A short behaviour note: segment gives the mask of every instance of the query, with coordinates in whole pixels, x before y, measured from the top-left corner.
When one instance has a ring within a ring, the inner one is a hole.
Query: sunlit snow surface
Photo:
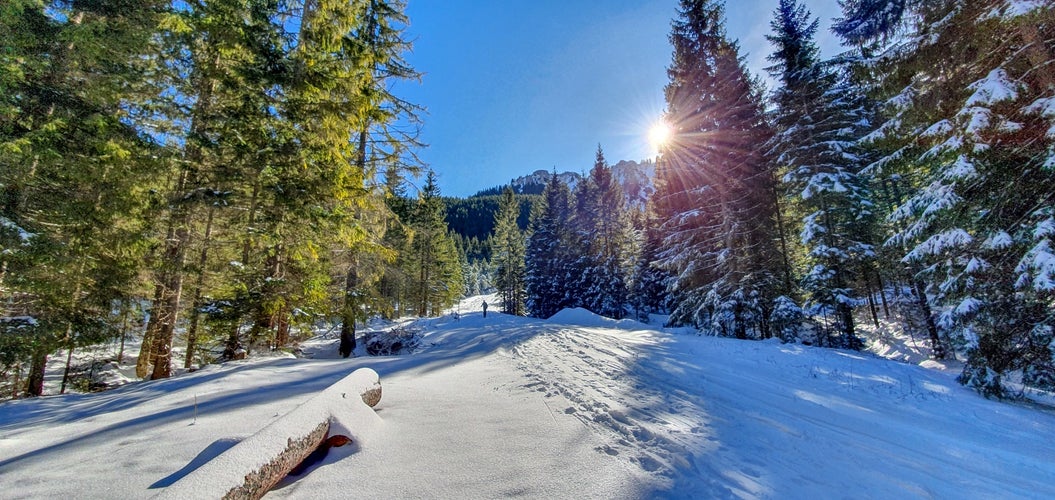
[[[1055,498],[1055,415],[1047,410],[986,400],[957,384],[949,374],[856,353],[800,346],[695,336],[629,321],[613,321],[582,310],[567,310],[546,321],[500,315],[492,296],[487,319],[480,315],[480,297],[457,308],[459,315],[417,321],[425,335],[421,351],[404,357],[339,359],[334,340],[321,340],[305,347],[315,358],[250,360],[212,367],[168,380],[134,383],[100,394],[56,396],[0,404],[0,498],[148,498],[360,366],[369,366],[380,372],[385,395],[376,409],[382,423],[357,429],[355,420],[339,422],[358,444],[333,450],[319,466],[267,496],[298,498],[491,498],[517,496],[540,498],[765,497],[774,498],[918,498]]]

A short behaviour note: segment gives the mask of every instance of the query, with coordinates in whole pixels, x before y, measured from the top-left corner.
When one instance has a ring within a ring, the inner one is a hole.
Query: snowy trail
[[[437,369],[435,362],[383,376],[385,395],[377,409],[385,424],[384,432],[354,454],[340,453],[305,478],[268,494],[268,498],[334,498],[333,485],[359,496],[375,498],[448,498],[452,496],[464,498],[563,498],[571,496],[618,499],[644,497],[651,484],[646,475],[615,461],[598,461],[597,447],[602,442],[575,420],[566,418],[525,382],[508,347],[519,340],[545,334],[546,326],[541,322],[496,315],[485,320],[478,316],[447,324],[426,339],[438,344],[435,349],[415,355],[425,359],[449,357],[447,346],[470,345],[470,355],[458,363]],[[461,335],[473,337],[466,344]]]
[[[362,365],[380,372],[385,395],[376,409],[383,423],[366,432],[349,427],[355,445],[334,449],[320,465],[267,496],[310,499],[348,496],[384,498],[570,498],[804,498],[841,496],[857,498],[1055,498],[1055,412],[982,399],[943,373],[851,352],[670,333],[634,322],[606,320],[581,310],[564,311],[548,321],[488,314],[466,307],[458,321],[451,316],[414,322],[425,333],[421,351],[408,356],[335,359],[336,341],[323,341],[315,346],[316,359],[269,359],[233,363],[162,381],[136,383],[101,394],[58,396],[0,404],[0,498],[147,498]]]
[[[1055,497],[1055,467],[1050,460],[1052,415],[979,398],[944,375],[853,353],[723,339],[668,335],[643,329],[625,329],[566,327],[516,346],[519,364],[542,392],[608,441],[602,450],[663,478],[664,495],[719,497],[800,497],[829,496],[834,491],[866,497]]]

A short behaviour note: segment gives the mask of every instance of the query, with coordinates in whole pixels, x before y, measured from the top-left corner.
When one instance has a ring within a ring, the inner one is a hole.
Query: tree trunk
[[[241,359],[238,354],[242,347],[240,340],[240,321],[237,319],[233,322],[231,330],[225,345],[225,349],[223,353],[223,358],[228,360]]]
[[[277,321],[275,347],[277,348],[289,345],[290,341],[290,316],[291,314],[288,306],[284,306],[278,314]]]
[[[353,317],[350,321],[346,318],[342,324],[340,338],[339,352],[342,357],[347,358],[352,355],[356,347],[355,333],[356,335],[354,319]]]
[[[885,288],[880,271],[877,269],[875,273],[878,287],[880,295],[880,299],[883,307],[885,319],[890,319],[890,312],[888,303],[885,294]]]
[[[161,277],[159,285],[163,288],[156,312],[159,325],[156,336],[153,340],[151,357],[154,363],[151,379],[168,378],[171,374],[171,352],[173,335],[181,303],[187,249],[190,239],[190,226],[192,218],[192,211],[185,196],[198,186],[198,173],[204,161],[204,154],[200,145],[194,139],[186,142],[184,152],[185,162],[180,173],[178,184],[172,195],[169,224],[169,237],[166,241],[166,248],[161,265]],[[190,130],[192,137],[204,135],[208,115],[217,81],[201,74],[201,85],[197,90],[196,106],[192,111]],[[219,65],[220,55],[215,53],[211,62],[212,67]]]
[[[152,359],[154,366],[151,379],[167,378],[171,376],[171,348],[181,300],[184,274],[185,255],[189,240],[189,210],[183,206],[178,215],[177,223],[181,226],[176,229],[175,237],[168,242],[165,254],[165,262],[169,267],[163,271],[163,285],[162,296],[158,313],[158,325],[157,334],[153,342]]]
[[[209,246],[211,239],[211,234],[215,211],[215,204],[208,209],[207,220],[203,238],[202,246],[198,261],[198,275],[196,279],[191,301],[190,322],[187,333],[187,349],[184,362],[184,368],[191,368],[196,351],[199,324],[202,290],[204,286],[205,271],[207,263]]]
[[[874,294],[869,285],[868,287],[867,294],[869,310],[875,327],[879,329],[880,325],[878,319],[877,310],[874,298]]]
[[[155,306],[150,309],[149,318],[144,333],[139,354],[137,358],[136,369],[136,376],[141,379],[146,377],[152,370],[152,357],[154,341],[159,325],[156,312],[156,306],[160,305],[163,290],[162,286],[159,284],[155,286],[155,292],[152,304]]]
[[[67,340],[68,338],[67,347],[68,351],[60,390],[60,394],[64,394],[68,383],[72,360],[72,356],[74,349],[74,347],[71,336],[72,324],[68,324],[67,329]]]
[[[255,306],[254,322],[249,333],[249,343],[248,350],[252,350],[259,342],[262,337],[274,327],[276,313],[269,313],[265,307],[264,301],[275,292],[266,288],[273,285],[265,284],[265,292],[259,302]],[[285,247],[281,244],[276,244],[265,262],[266,272],[265,283],[271,283],[283,275],[282,256]]]
[[[27,393],[31,396],[43,396],[43,391],[44,381],[47,359],[47,352],[43,347],[39,347],[34,353],[31,361],[30,372],[28,378]]]
[[[349,266],[346,277],[344,300],[342,307],[342,321],[339,352],[341,356],[347,358],[353,353],[356,347],[355,331],[356,311],[357,303],[356,298],[356,294],[359,283],[357,268],[358,264],[358,259],[354,259]]]
[[[774,181],[772,190],[774,201],[776,219],[780,245],[782,254],[784,281],[785,289],[784,294],[790,294],[794,290],[793,286],[787,241],[786,240],[785,229],[779,203],[779,194],[777,191],[776,183]]]
[[[841,329],[846,338],[846,346],[853,350],[859,350],[863,347],[861,342],[856,335],[852,309],[848,304],[840,303],[837,307],[838,320],[842,324]]]
[[[946,354],[945,349],[940,337],[929,303],[922,286],[918,279],[912,276],[911,280],[918,304],[925,319],[932,347],[932,356],[936,359],[940,360],[945,359]]]

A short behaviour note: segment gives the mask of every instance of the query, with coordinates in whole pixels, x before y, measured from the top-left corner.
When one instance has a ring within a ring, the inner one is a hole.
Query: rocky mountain
[[[634,205],[643,207],[647,201],[648,197],[654,192],[655,164],[648,160],[640,162],[624,160],[610,166],[613,176],[623,187],[629,202]],[[552,173],[546,170],[538,170],[530,174],[512,179],[509,184],[517,194],[541,194]],[[557,173],[558,178],[573,190],[578,183],[582,181],[584,174],[572,172]],[[502,186],[479,192],[476,196],[498,194],[506,186]]]

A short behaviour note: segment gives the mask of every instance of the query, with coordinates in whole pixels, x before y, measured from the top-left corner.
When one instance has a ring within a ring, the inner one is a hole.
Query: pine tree
[[[0,9],[0,235],[0,317],[0,352],[4,352],[4,364],[30,362],[27,393],[41,396],[46,356],[62,346],[71,354],[75,347],[104,339],[113,332],[111,313],[114,300],[128,301],[133,296],[149,228],[150,180],[167,156],[138,118],[162,90],[148,77],[158,71],[157,35],[167,4],[148,1],[134,3],[101,1],[97,2],[13,2]]]
[[[651,214],[645,226],[645,238],[632,274],[629,302],[636,314],[637,319],[648,322],[649,314],[669,312],[671,300],[668,290],[672,277],[668,272],[656,265],[659,258],[660,247],[662,243],[658,229],[659,224]]]
[[[413,231],[409,262],[408,276],[411,282],[408,295],[418,315],[438,314],[440,310],[453,304],[462,294],[462,281],[460,259],[453,241],[448,231],[444,216],[445,212],[435,173],[430,170],[427,174],[425,183],[411,219],[411,227]]]
[[[668,71],[671,81],[666,88],[667,120],[675,131],[658,168],[658,185],[653,202],[662,224],[663,245],[659,262],[676,276],[674,287],[679,302],[672,315],[673,322],[690,323],[746,339],[751,331],[760,336],[769,336],[767,318],[780,267],[780,254],[776,251],[775,214],[772,180],[761,150],[771,134],[764,120],[759,91],[744,69],[737,45],[725,38],[721,4],[713,1],[682,0],[670,37],[674,50],[673,62]]]
[[[285,68],[277,6],[266,2],[240,2],[221,0],[178,10],[167,38],[168,83],[176,96],[169,120],[176,125],[170,133],[181,137],[179,159],[171,175],[175,179],[167,189],[165,213],[160,226],[164,247],[154,261],[155,298],[137,367],[138,375],[161,379],[171,375],[171,355],[176,324],[185,307],[184,288],[191,271],[187,262],[198,231],[201,212],[208,207],[239,205],[246,217],[243,227],[271,221],[264,212],[276,205],[266,197],[277,161],[275,144],[287,138],[277,132],[282,121],[265,91],[281,84]],[[236,289],[241,306],[234,309],[254,316],[258,325],[266,307],[280,308],[278,287],[282,282],[264,280],[264,276],[281,274],[287,258],[280,246],[272,246],[254,269],[250,258],[256,257],[251,235],[244,236]]]
[[[543,193],[543,201],[535,205],[531,223],[531,232],[526,251],[525,274],[526,307],[529,314],[539,318],[547,318],[570,305],[568,285],[572,279],[571,270],[575,257],[569,250],[572,236],[569,224],[571,218],[570,189],[553,173]]]
[[[914,20],[869,35],[886,38],[903,29],[907,35],[893,40],[885,52],[894,56],[865,62],[864,69],[876,77],[877,95],[883,99],[885,120],[869,138],[871,146],[884,155],[869,168],[893,180],[904,196],[890,216],[896,230],[886,244],[902,252],[904,264],[917,271],[915,278],[926,285],[926,293],[945,308],[939,319],[940,327],[967,346],[968,361],[959,380],[990,396],[1008,396],[1005,380],[1011,376],[1030,386],[1055,388],[1055,363],[1051,348],[1055,318],[1049,307],[1055,290],[1055,253],[1051,249],[1055,214],[1051,211],[1050,194],[1055,191],[1051,94],[1055,81],[1050,46],[1043,41],[1055,38],[1055,9],[1042,3],[1012,4],[996,0],[964,2],[944,1],[908,3],[904,19]],[[848,9],[848,20],[859,13]]]
[[[416,171],[416,164],[404,162],[405,151],[418,145],[415,134],[406,133],[396,122],[418,124],[417,107],[394,95],[389,89],[394,81],[418,79],[420,75],[409,66],[403,58],[403,53],[409,51],[410,45],[403,37],[402,27],[409,22],[403,12],[405,5],[401,2],[370,0],[363,15],[362,26],[356,33],[355,39],[362,47],[367,66],[361,94],[371,98],[370,107],[360,118],[356,155],[356,167],[367,180],[377,175],[378,164],[384,164],[385,184],[389,186],[399,185],[402,170]],[[349,353],[355,349],[355,321],[362,313],[362,298],[365,294],[364,285],[381,279],[385,273],[384,267],[375,267],[379,274],[364,282],[364,270],[359,268],[363,260],[356,258],[348,266],[346,273],[341,327],[342,351]],[[383,241],[385,224],[377,224],[367,227],[363,222],[371,217],[361,215],[357,218],[366,231],[375,255],[389,255]],[[386,204],[374,203],[369,210],[359,210],[364,215],[388,212]],[[366,261],[377,261],[366,254]]]
[[[803,287],[808,292],[812,314],[826,316],[832,314],[840,339],[837,345],[858,350],[862,345],[855,332],[853,309],[860,302],[852,285],[868,260],[876,255],[872,245],[867,239],[874,212],[866,181],[859,173],[864,160],[856,145],[868,122],[863,100],[850,83],[821,64],[813,37],[818,23],[796,0],[781,0],[772,23],[774,34],[767,37],[777,50],[768,59],[775,64],[769,70],[783,85],[775,94],[777,108],[774,113],[777,132],[771,143],[778,170],[783,172],[783,189],[793,197],[790,203],[803,218],[797,225],[801,232],[801,242],[807,251]]]
[[[895,31],[899,28],[908,8],[918,6],[925,0],[843,0],[839,3],[844,13],[844,17],[838,18],[832,28],[834,32],[840,35],[847,43],[860,45],[879,38],[887,38],[893,36]]]
[[[517,218],[520,212],[519,204],[512,189],[508,186],[503,192],[499,209],[495,216],[495,230],[492,240],[492,265],[495,269],[495,286],[501,297],[504,313],[521,316],[526,312],[525,299],[525,266],[526,240],[525,236],[517,224]]]
[[[395,258],[384,267],[378,286],[380,295],[384,298],[381,314],[388,319],[398,317],[406,306],[405,302],[409,279],[407,274],[411,231],[408,225],[413,207],[407,198],[402,175],[397,168],[385,168],[385,202],[388,212],[382,246],[396,254]]]
[[[593,267],[587,274],[594,277],[584,296],[588,309],[601,315],[620,319],[626,314],[628,299],[628,271],[633,264],[634,248],[634,238],[625,199],[621,186],[613,179],[611,170],[606,161],[602,149],[598,146],[595,163],[588,177],[583,183],[589,187],[584,190],[579,213],[584,222],[581,236]]]

